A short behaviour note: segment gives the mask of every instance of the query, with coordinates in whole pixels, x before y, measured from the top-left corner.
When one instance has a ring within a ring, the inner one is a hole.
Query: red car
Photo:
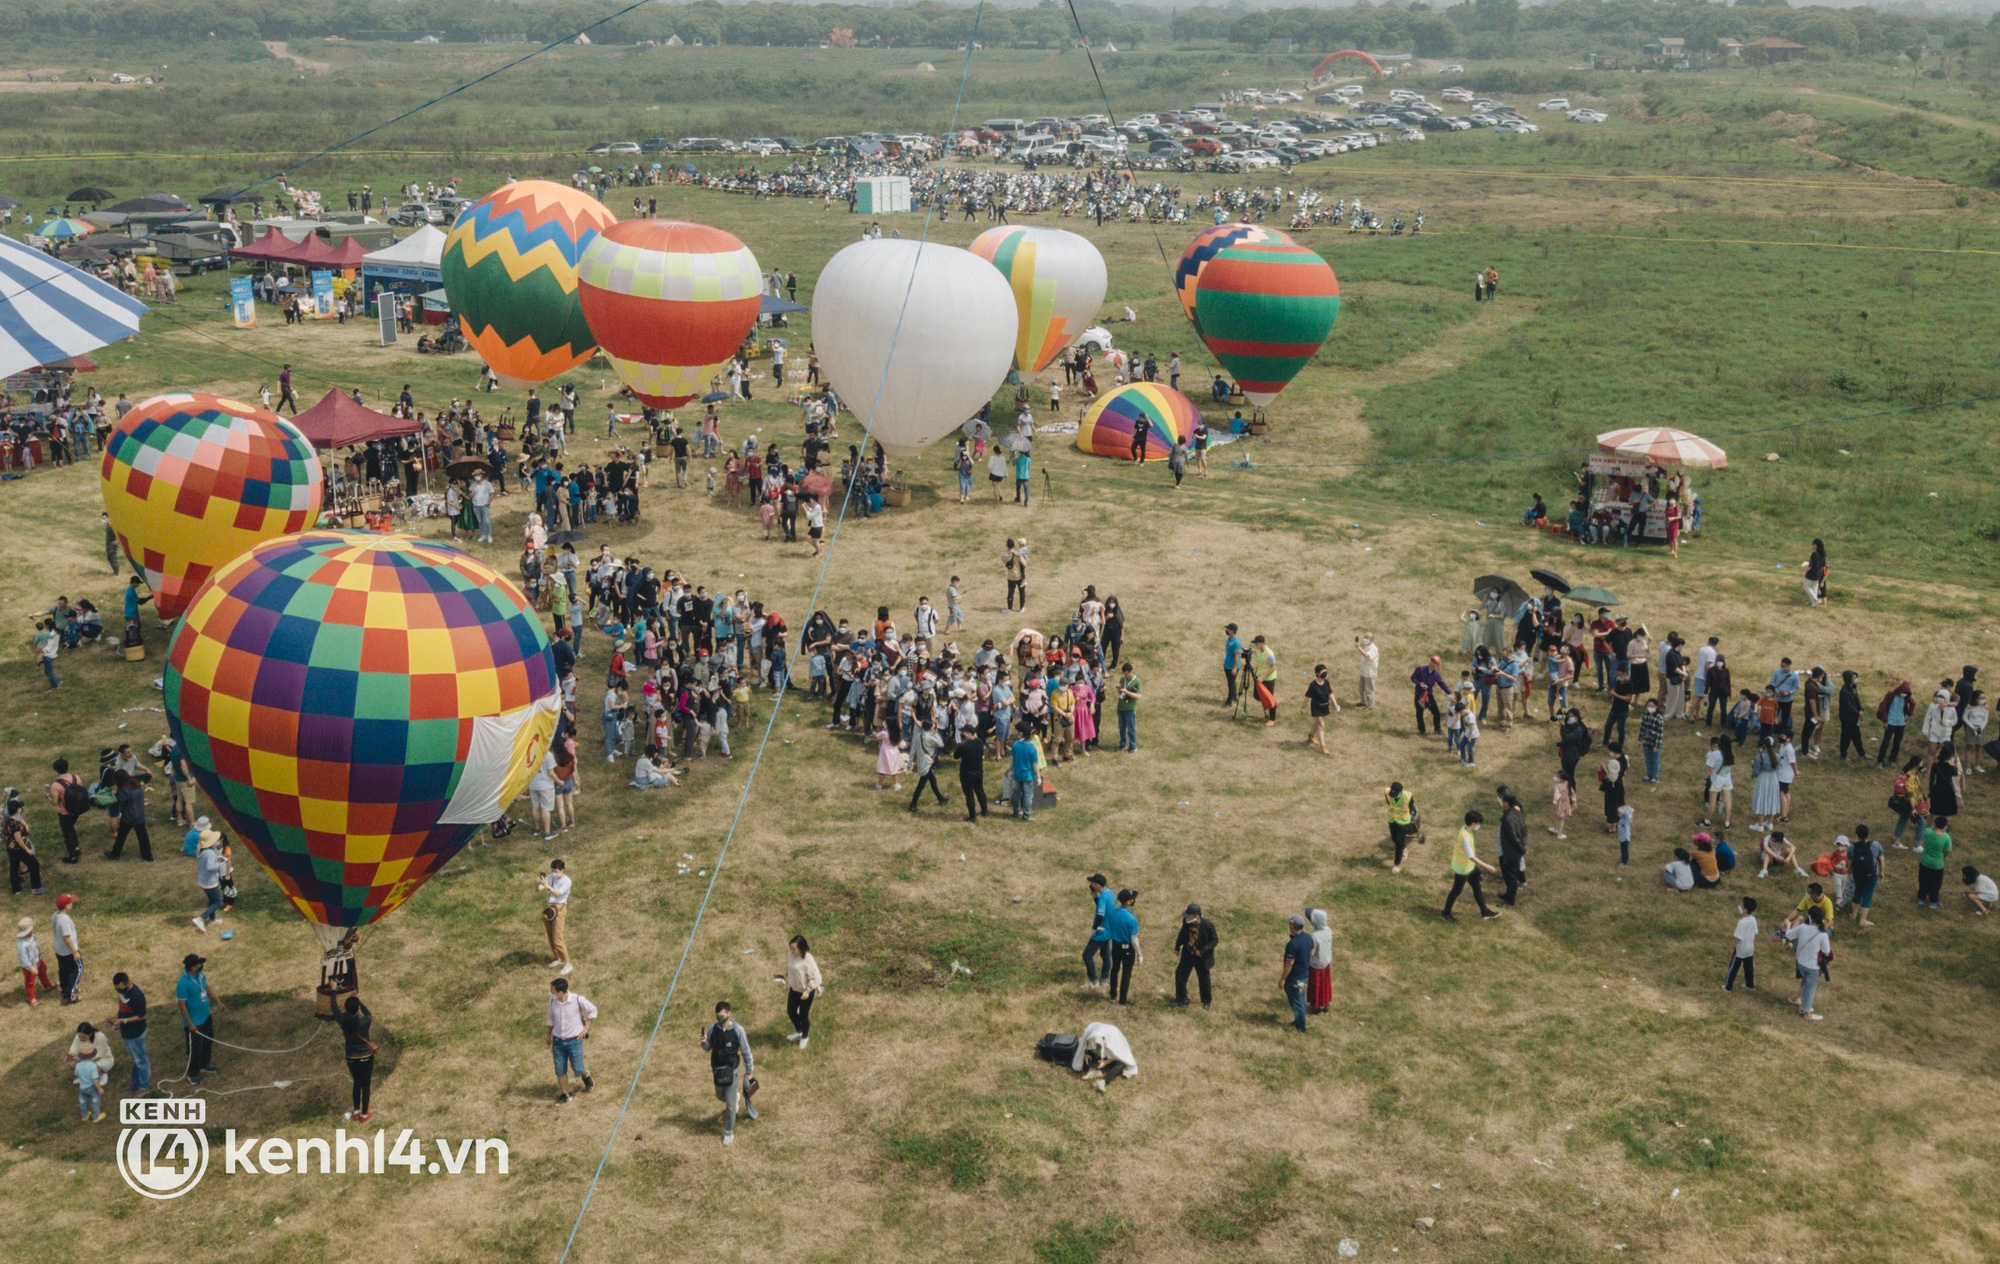
[[[1009,140],[1009,135],[990,128],[980,127],[973,132],[974,137],[979,141],[985,143],[995,143]]]
[[[1225,146],[1211,138],[1203,136],[1196,136],[1182,143],[1190,153],[1213,157],[1225,151]]]
[[[1216,129],[1216,124],[1212,122],[1197,121],[1189,125],[1189,130],[1196,135],[1203,135],[1213,133]]]

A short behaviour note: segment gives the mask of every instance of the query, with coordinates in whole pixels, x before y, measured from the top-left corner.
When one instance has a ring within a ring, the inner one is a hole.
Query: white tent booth
[[[362,295],[369,309],[373,309],[377,295],[385,291],[417,299],[442,287],[441,259],[447,235],[435,226],[424,225],[392,246],[364,255],[361,266]],[[438,324],[447,319],[448,312],[426,305],[420,318],[426,324]]]

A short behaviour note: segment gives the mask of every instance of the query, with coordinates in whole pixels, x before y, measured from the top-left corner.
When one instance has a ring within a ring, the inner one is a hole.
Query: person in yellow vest
[[[1385,792],[1388,824],[1394,851],[1392,873],[1400,873],[1405,854],[1412,839],[1422,843],[1423,839],[1418,820],[1418,811],[1413,794],[1406,790],[1401,782],[1393,782]]]
[[[1463,826],[1454,845],[1451,857],[1453,884],[1441,914],[1447,920],[1456,920],[1451,909],[1462,891],[1469,885],[1483,918],[1489,920],[1498,918],[1502,913],[1485,905],[1481,888],[1481,872],[1499,874],[1497,867],[1478,858],[1476,854],[1476,831],[1483,822],[1483,815],[1476,810],[1465,813]]]
[[[1277,657],[1262,635],[1254,637],[1250,653],[1252,673],[1258,684],[1259,702],[1265,709],[1267,726],[1275,725],[1277,721],[1276,679],[1278,670]]]

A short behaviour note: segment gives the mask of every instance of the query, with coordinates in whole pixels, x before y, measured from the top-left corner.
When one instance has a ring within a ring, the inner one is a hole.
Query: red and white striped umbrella
[[[1697,435],[1678,429],[1662,427],[1643,427],[1615,430],[1599,435],[1596,442],[1601,450],[1662,465],[1720,468],[1727,466],[1726,452],[1717,445]]]

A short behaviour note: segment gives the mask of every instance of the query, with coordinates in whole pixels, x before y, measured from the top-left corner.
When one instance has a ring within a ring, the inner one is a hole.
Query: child
[[[1995,903],[2000,901],[2000,885],[1996,885],[1994,879],[1981,873],[1975,866],[1967,865],[1961,869],[1967,897],[1977,914],[1986,915]]]
[[[101,1122],[105,1117],[102,1107],[102,1096],[100,1084],[101,1072],[97,1062],[90,1058],[81,1058],[74,1064],[73,1075],[77,1088],[80,1117],[83,1122]]]
[[[960,602],[959,576],[953,575],[946,589],[947,605],[947,617],[943,631],[948,633],[955,628],[966,627]]]
[[[37,1005],[36,982],[45,990],[53,989],[46,962],[42,955],[34,929],[34,920],[30,917],[22,917],[17,924],[17,956],[25,987],[27,1003],[31,1007]]]
[[[1565,823],[1575,810],[1575,788],[1569,778],[1560,770],[1555,774],[1552,808],[1554,823],[1549,827],[1549,832],[1561,839],[1566,839]]]
[[[710,466],[707,471],[706,482],[706,493],[711,500],[716,494],[718,481],[716,467]]]
[[[1460,704],[1464,708],[1460,728],[1460,762],[1469,767],[1476,767],[1475,754],[1476,743],[1480,735],[1480,730],[1476,714],[1468,704]]]
[[[893,789],[900,790],[899,777],[902,765],[902,754],[886,724],[873,735],[878,744],[878,790],[892,788],[890,780],[895,779]]]
[[[1758,875],[1759,879],[1768,877],[1771,865],[1775,863],[1782,867],[1791,865],[1799,876],[1805,876],[1804,870],[1796,865],[1796,848],[1781,831],[1774,831],[1760,839],[1760,871]]]
[[[1632,804],[1626,803],[1619,808],[1617,814],[1617,836],[1620,852],[1620,866],[1628,865],[1635,813]],[[1676,854],[1685,857],[1684,853],[1678,852]]]
[[[1758,904],[1754,897],[1746,897],[1739,902],[1739,917],[1733,932],[1733,948],[1724,986],[1724,991],[1733,991],[1739,969],[1743,976],[1746,990],[1755,990],[1754,950],[1759,927],[1754,914]]]
[[[1448,749],[1459,752],[1459,762],[1464,763],[1462,749],[1462,733],[1465,718],[1469,715],[1469,708],[1463,698],[1457,698],[1448,705],[1445,741]]]
[[[1834,880],[1834,890],[1836,910],[1846,910],[1853,893],[1854,885],[1852,878],[1851,847],[1848,835],[1838,835],[1832,853],[1834,863],[1830,873]]]
[[[768,497],[760,500],[758,513],[763,533],[762,539],[769,540],[776,517],[776,509],[775,502]]]
[[[1983,692],[1975,692],[1970,703],[1964,710],[1960,718],[1968,733],[1968,740],[1958,749],[1969,752],[1974,765],[1969,771],[1982,774],[1985,770],[1983,760],[1985,752],[1983,735],[1989,719],[1989,712]]]

